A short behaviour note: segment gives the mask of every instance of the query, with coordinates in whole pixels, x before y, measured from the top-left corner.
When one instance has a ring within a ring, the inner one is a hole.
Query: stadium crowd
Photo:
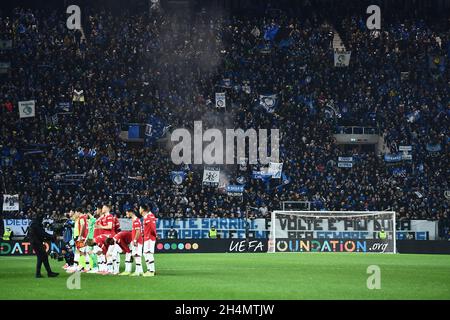
[[[0,51],[2,60],[11,61],[11,71],[0,76],[1,176],[4,194],[20,194],[21,208],[20,213],[4,213],[18,218],[39,211],[54,218],[75,207],[91,206],[92,210],[97,203],[111,202],[116,213],[123,216],[127,209],[147,199],[157,217],[244,217],[268,217],[272,209],[279,209],[282,201],[310,201],[312,210],[395,210],[400,217],[449,220],[449,206],[443,192],[448,190],[449,162],[448,137],[450,102],[449,86],[450,28],[437,27],[421,20],[398,20],[383,26],[380,32],[367,31],[364,17],[352,16],[342,20],[339,30],[347,30],[344,43],[351,54],[349,67],[334,68],[332,47],[333,25],[319,19],[294,18],[285,13],[261,17],[216,16],[200,13],[193,18],[164,15],[114,15],[105,11],[93,12],[84,20],[82,32],[67,30],[65,13],[18,9],[10,17],[2,16],[0,22],[1,39],[13,39],[13,49]],[[202,166],[177,166],[172,163],[167,138],[146,147],[139,143],[128,143],[118,138],[122,127],[128,123],[146,123],[149,115],[157,116],[172,129],[184,127],[192,128],[194,120],[203,120],[205,126],[227,128],[279,128],[281,133],[280,160],[283,164],[283,178],[266,181],[252,178],[253,165],[243,169],[239,165],[222,167],[225,180],[232,184],[245,183],[244,197],[230,197],[220,189],[202,186]],[[383,138],[389,153],[395,154],[402,145],[412,145],[412,160],[389,163],[374,149],[356,146],[339,146],[333,138],[338,126],[363,126],[376,128]],[[19,119],[18,101],[36,99],[36,117]],[[278,102],[273,114],[259,107],[259,94],[277,94]],[[181,187],[174,187],[169,174],[174,170],[186,170],[187,176]],[[227,110],[217,110],[214,103],[216,92],[227,92]],[[337,168],[338,156],[354,156],[353,168]],[[62,173],[86,174],[68,186]],[[62,113],[58,106],[63,102],[72,102]],[[83,98],[73,98],[75,91],[83,90]]]

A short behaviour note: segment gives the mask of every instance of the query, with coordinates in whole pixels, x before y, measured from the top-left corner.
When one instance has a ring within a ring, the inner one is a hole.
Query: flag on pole
[[[26,101],[19,101],[18,106],[20,119],[21,118],[35,117],[35,100],[30,100]]]

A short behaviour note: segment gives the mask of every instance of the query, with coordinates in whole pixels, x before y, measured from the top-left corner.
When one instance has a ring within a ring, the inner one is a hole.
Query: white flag
[[[283,163],[278,163],[270,162],[268,170],[268,173],[272,175],[272,178],[281,178],[282,169],[283,165]]]
[[[85,101],[84,94],[84,90],[77,91],[79,90],[74,89],[73,96],[73,100],[71,101],[76,102],[83,102]]]
[[[34,100],[31,100],[27,101],[19,101],[18,105],[20,118],[36,117],[35,116],[35,102]]]
[[[348,52],[335,52],[334,55],[334,66],[337,67],[348,67],[350,61],[351,51],[346,51]]]
[[[217,186],[219,185],[220,175],[220,169],[218,168],[210,167],[206,167],[204,168],[203,179],[203,183],[204,185]]]
[[[17,194],[13,195],[9,195],[5,194],[3,197],[3,211],[18,211],[19,209],[19,195]]]
[[[215,103],[216,108],[225,108],[226,106],[226,104],[225,93],[217,93],[216,92],[215,97],[216,105]]]

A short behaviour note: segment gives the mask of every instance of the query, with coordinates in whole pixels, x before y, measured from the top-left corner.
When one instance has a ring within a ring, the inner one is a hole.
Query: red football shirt
[[[104,225],[103,221],[104,216],[103,215],[99,217],[96,221],[95,225],[102,226]],[[104,233],[103,231],[105,230],[101,229],[95,228],[94,231],[94,238]]]
[[[105,243],[105,240],[110,237],[109,236],[105,234],[102,234],[94,238],[94,242],[102,249],[103,254],[106,254],[109,246]]]
[[[120,222],[118,218],[116,217],[118,216],[114,216],[114,220],[113,225],[114,234],[119,234],[117,233],[121,232],[120,226]]]
[[[132,238],[133,242],[136,236],[136,232],[139,230],[141,232],[141,236],[138,238],[137,243],[139,244],[143,244],[142,229],[142,225],[140,219],[137,218],[133,221],[132,226]]]
[[[108,230],[104,229],[103,232],[103,234],[106,234],[111,236],[111,237],[115,235],[114,226],[114,216],[110,213],[109,213],[104,216],[104,218],[103,225],[106,226],[110,223],[112,225],[112,229]]]
[[[143,221],[144,229],[144,241],[150,240],[155,241],[156,241],[156,218],[153,213],[149,212],[146,216]]]
[[[84,239],[88,238],[87,237],[89,232],[88,228],[87,215],[85,214],[81,214],[83,215],[80,215],[78,223],[78,235]],[[82,235],[81,233],[82,227],[82,223],[84,226],[84,231]]]
[[[131,231],[122,231],[120,232],[114,236],[114,238],[117,244],[120,246],[124,253],[128,253],[131,252],[129,248],[129,245],[132,241],[133,240]]]

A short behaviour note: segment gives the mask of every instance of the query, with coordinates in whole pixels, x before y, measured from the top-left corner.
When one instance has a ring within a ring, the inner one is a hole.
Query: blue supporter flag
[[[138,125],[129,125],[128,130],[128,138],[131,139],[135,139],[139,138],[140,128],[140,126]]]
[[[279,26],[274,24],[271,25],[266,27],[264,35],[264,39],[269,41],[273,41],[279,29]]]
[[[186,177],[186,172],[182,171],[171,171],[170,176],[173,183],[173,184],[180,185],[183,183]]]
[[[277,94],[270,94],[266,95],[260,94],[259,97],[259,104],[265,111],[269,113],[273,113],[277,107],[278,105],[278,99]]]
[[[144,138],[145,142],[145,146],[148,147],[152,145],[153,144],[165,134],[167,130],[167,127],[164,122],[160,118],[153,115],[151,115],[148,119],[145,130],[145,134]]]

